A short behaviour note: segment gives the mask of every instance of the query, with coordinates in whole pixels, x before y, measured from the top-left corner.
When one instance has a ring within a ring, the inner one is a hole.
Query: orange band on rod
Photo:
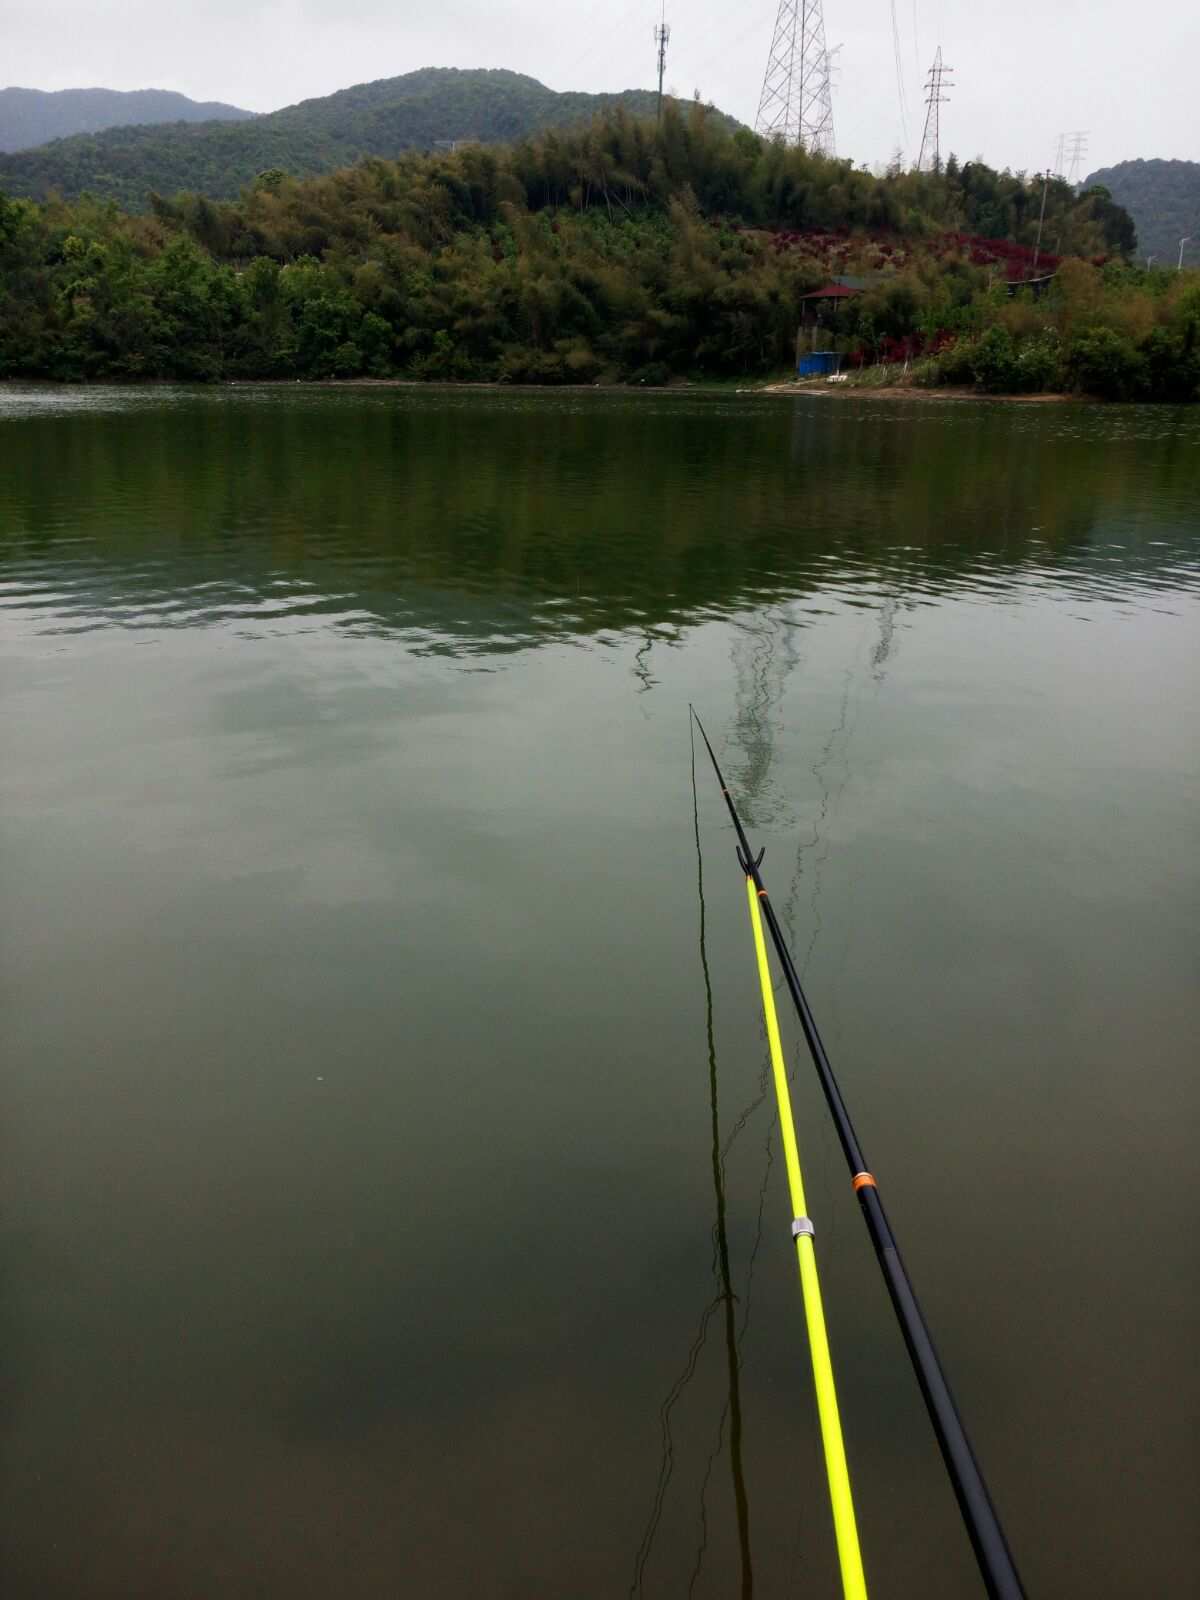
[[[767,898],[767,891],[763,888],[758,890],[759,897],[763,898]]]
[[[877,1187],[876,1179],[868,1172],[860,1172],[853,1177],[852,1184],[853,1190],[856,1192],[865,1187]]]

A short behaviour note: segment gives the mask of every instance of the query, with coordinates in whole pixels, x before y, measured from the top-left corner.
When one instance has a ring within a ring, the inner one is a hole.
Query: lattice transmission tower
[[[942,50],[939,46],[926,83],[926,98],[927,112],[922,140],[917,162],[917,170],[924,170],[928,161],[928,169],[936,171],[941,168],[940,134],[940,105],[949,103],[949,95],[943,91],[953,87],[951,80],[954,69],[943,64]]]
[[[756,121],[757,133],[831,158],[836,155],[831,86],[831,59],[826,43],[822,0],[780,0]]]
[[[1067,182],[1073,187],[1081,182],[1083,165],[1087,152],[1089,134],[1085,131],[1074,131],[1069,136],[1069,149],[1067,175]]]

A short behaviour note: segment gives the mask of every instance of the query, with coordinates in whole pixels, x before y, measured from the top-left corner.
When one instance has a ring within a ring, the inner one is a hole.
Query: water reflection
[[[688,793],[687,701],[698,701],[752,821],[827,1038],[894,1202],[949,1368],[1038,1593],[1164,1592],[1187,1573],[1187,1278],[1190,1236],[1157,1228],[1161,1171],[1188,1187],[1195,1092],[1197,420],[1187,412],[375,391],[27,391],[0,387],[0,814],[5,872],[0,1312],[11,1379],[0,1432],[0,1570],[17,1600],[251,1590],[272,1596],[474,1595],[832,1593],[836,1581],[792,1263],[780,1215],[773,1112],[733,845],[705,794]],[[795,1085],[870,1571],[901,1594],[974,1595],[973,1566],[815,1095],[805,1072]],[[1125,1199],[1098,1233],[1089,1188],[1060,1183],[1064,1137],[1084,1170],[1120,1172]],[[1111,1259],[1138,1258],[1139,1284],[1111,1303]],[[1157,1095],[1143,1093],[1149,1040]]]
[[[794,627],[810,626],[833,603],[895,608],[966,596],[990,605],[1122,599],[1131,605],[1169,604],[1172,593],[1197,586],[1196,506],[1200,498],[1200,424],[1187,412],[1153,411],[1115,422],[1097,408],[1028,414],[985,406],[906,412],[884,405],[699,400],[538,405],[506,396],[414,397],[403,391],[281,395],[273,389],[100,402],[73,394],[22,408],[10,390],[0,443],[3,603],[7,614],[39,629],[228,627],[249,634],[318,628],[395,637],[412,649],[456,656],[495,656],[556,641],[640,632],[643,686],[653,644],[709,618],[750,611],[790,602]]]
[[[754,1590],[749,1501],[743,1452],[743,1417],[741,1393],[741,1346],[749,1321],[749,1291],[739,1331],[732,1274],[726,1186],[726,1162],[734,1140],[765,1095],[765,1072],[758,1099],[744,1111],[727,1143],[722,1144],[719,1103],[720,1098],[712,980],[707,948],[707,915],[696,767],[695,727],[690,728],[693,825],[696,853],[699,961],[703,980],[708,1090],[711,1119],[711,1160],[714,1210],[712,1271],[719,1291],[704,1307],[683,1367],[659,1407],[662,1449],[651,1512],[636,1554],[630,1597],[644,1595],[646,1578],[674,1469],[675,1455],[672,1414],[693,1382],[714,1314],[721,1312],[727,1391],[720,1414],[716,1440],[705,1461],[699,1492],[699,1542],[688,1585],[688,1594],[692,1594],[703,1570],[709,1539],[708,1490],[715,1462],[724,1452],[728,1428],[728,1459],[733,1495],[739,1569],[739,1594],[748,1600]],[[761,1239],[761,1202],[758,1235],[749,1261],[751,1277]]]

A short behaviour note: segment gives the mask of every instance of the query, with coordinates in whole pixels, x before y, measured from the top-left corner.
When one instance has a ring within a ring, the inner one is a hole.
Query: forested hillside
[[[16,87],[0,89],[0,152],[16,152],[35,147],[48,141],[123,126],[180,122],[236,121],[249,119],[253,114],[219,102],[196,102],[179,93],[152,89],[125,92],[99,88],[72,89],[52,92]]]
[[[86,192],[133,209],[145,208],[152,192],[170,196],[184,189],[218,199],[232,198],[264,171],[277,170],[293,177],[314,176],[348,166],[366,156],[393,157],[409,149],[429,150],[455,141],[507,142],[546,127],[585,122],[598,112],[619,105],[633,115],[653,114],[656,96],[640,89],[613,96],[554,92],[533,78],[502,70],[428,69],[360,85],[237,124],[119,128],[91,137],[76,138],[0,160],[0,191],[40,199],[55,191],[69,199]]]
[[[1115,201],[1130,213],[1137,228],[1139,252],[1145,257],[1153,254],[1163,265],[1178,265],[1180,240],[1191,235],[1191,244],[1185,247],[1185,263],[1200,264],[1200,162],[1154,159],[1125,162],[1090,175],[1086,186],[1102,186],[1109,190]]]
[[[1034,253],[1041,188],[975,163],[934,174],[896,171],[880,177],[727,127],[699,106],[666,108],[661,127],[615,111],[580,129],[548,130],[508,147],[473,145],[442,155],[367,160],[351,170],[303,182],[268,173],[234,203],[193,196],[156,200],[151,214],[130,215],[105,202],[0,202],[0,375],[69,379],[394,377],[551,383],[664,382],[675,376],[748,376],[789,367],[808,294],[837,273],[865,284],[822,330],[852,364],[925,357],[928,381],[972,381],[988,389],[1073,387],[1100,394],[1192,399],[1200,387],[1200,283],[1195,276],[1141,272],[1119,258],[1130,220],[1107,199],[1052,183],[1046,201],[1045,251]]]

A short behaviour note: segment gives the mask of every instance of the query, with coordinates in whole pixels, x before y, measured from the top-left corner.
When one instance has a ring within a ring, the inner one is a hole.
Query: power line
[[[901,122],[903,146],[907,148],[909,141],[907,107],[902,60],[901,43],[896,0],[891,0],[891,14],[894,56]]]
[[[914,65],[916,74],[919,80],[920,72],[920,46],[919,23],[919,0],[912,0],[913,45],[914,49]]]
[[[587,17],[589,41],[564,67],[556,69],[568,89],[572,87],[569,81],[579,67],[588,62],[605,46],[613,45],[620,36],[626,24],[632,20],[636,13],[646,11],[646,0],[635,0],[606,32],[592,32],[591,23],[599,19],[600,14],[609,10],[608,0],[599,0]]]
[[[762,15],[749,23],[735,35],[730,35],[723,43],[696,66],[688,68],[697,74],[697,81],[717,61],[727,61],[734,51],[752,35],[760,32],[767,18],[768,12],[764,11]]]

